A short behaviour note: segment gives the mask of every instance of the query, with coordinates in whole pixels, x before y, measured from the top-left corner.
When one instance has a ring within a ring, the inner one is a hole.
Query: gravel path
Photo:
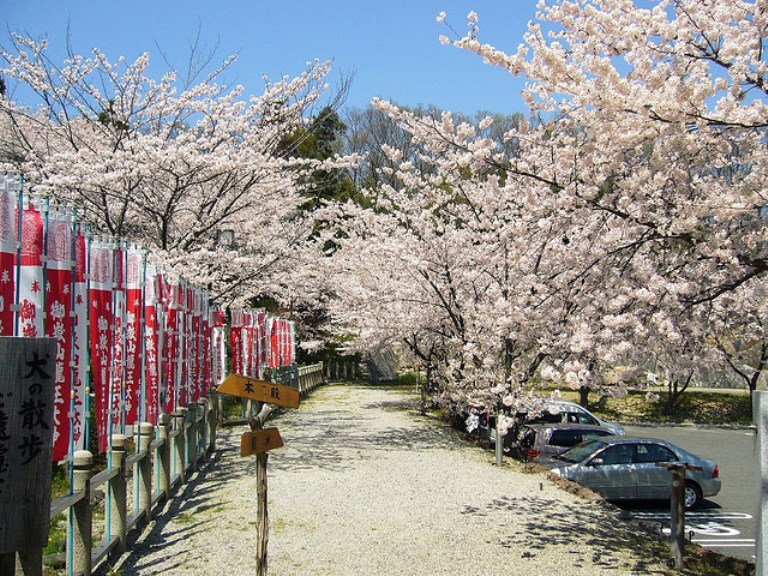
[[[613,510],[564,492],[540,475],[522,473],[513,465],[493,466],[493,454],[469,444],[437,418],[418,415],[416,397],[400,390],[350,386],[330,386],[319,389],[296,410],[289,412],[270,423],[279,427],[285,446],[270,453],[268,469],[270,530],[269,573],[276,576],[450,575],[485,576],[518,574],[583,576],[667,573],[657,560],[644,557],[643,536]],[[255,574],[256,489],[254,457],[239,457],[239,437],[247,427],[219,429],[216,453],[140,535],[135,536],[130,550],[114,568],[123,576],[159,574],[240,576]],[[107,574],[106,566],[96,573]]]

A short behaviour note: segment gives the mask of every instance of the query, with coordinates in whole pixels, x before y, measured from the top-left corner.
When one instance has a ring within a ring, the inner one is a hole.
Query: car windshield
[[[558,456],[558,458],[567,462],[576,463],[581,462],[598,450],[607,444],[603,441],[595,439],[577,445]]]

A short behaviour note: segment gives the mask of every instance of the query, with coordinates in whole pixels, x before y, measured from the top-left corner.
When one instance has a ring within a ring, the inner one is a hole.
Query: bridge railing
[[[186,482],[194,472],[216,449],[216,435],[222,416],[218,408],[218,395],[212,391],[207,398],[183,408],[172,414],[162,414],[157,426],[142,422],[134,439],[136,450],[128,454],[129,436],[113,434],[111,451],[107,454],[108,467],[94,475],[94,458],[90,451],[76,451],[73,458],[73,480],[70,493],[51,502],[50,514],[51,520],[63,513],[69,513],[66,556],[67,574],[89,576],[93,569],[106,559],[115,560],[127,551],[127,536],[130,531],[149,522],[161,503],[173,498],[175,489]],[[297,367],[294,381],[303,397],[324,383],[322,363],[314,365]],[[43,549],[18,551],[21,571],[25,576],[43,576]],[[95,525],[96,494],[101,491],[105,493],[102,525]],[[93,534],[103,534],[99,544],[92,545]]]

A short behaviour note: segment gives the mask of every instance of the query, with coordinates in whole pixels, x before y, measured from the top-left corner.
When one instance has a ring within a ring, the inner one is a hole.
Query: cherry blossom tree
[[[310,62],[302,75],[273,82],[265,78],[263,94],[247,97],[242,86],[229,87],[219,81],[236,57],[229,58],[199,82],[182,81],[172,70],[159,79],[148,77],[149,54],[142,55],[133,62],[111,61],[96,49],[88,57],[71,53],[60,66],[48,57],[46,43],[15,35],[12,49],[0,52],[3,76],[11,83],[23,84],[37,99],[25,104],[0,97],[4,168],[23,172],[33,191],[76,206],[80,219],[91,224],[95,232],[122,238],[148,246],[156,260],[211,290],[213,298],[227,303],[269,290],[271,279],[291,268],[289,257],[293,246],[307,238],[314,224],[298,212],[311,172],[348,165],[336,157],[320,160],[299,157],[294,150],[302,142],[292,135],[306,132],[307,117],[324,92],[329,63]]]
[[[479,41],[479,18],[471,12],[466,36],[445,41],[528,79],[523,96],[535,120],[511,127],[500,142],[483,136],[489,120],[474,126],[445,114],[440,118],[422,119],[388,102],[374,103],[412,135],[411,142],[419,145],[418,162],[391,148],[393,184],[385,186],[375,209],[344,206],[339,222],[353,222],[339,252],[334,271],[339,293],[336,317],[364,342],[404,340],[405,334],[418,333],[425,347],[440,343],[443,398],[463,405],[480,404],[509,412],[529,398],[530,384],[540,378],[557,380],[575,388],[603,386],[610,372],[622,383],[637,381],[638,371],[663,361],[665,373],[678,380],[710,354],[718,339],[732,347],[763,338],[745,309],[729,307],[733,297],[756,301],[768,270],[765,217],[766,195],[766,14],[758,2],[661,0],[644,9],[629,2],[610,0],[541,2],[538,17],[517,51],[511,55]]]

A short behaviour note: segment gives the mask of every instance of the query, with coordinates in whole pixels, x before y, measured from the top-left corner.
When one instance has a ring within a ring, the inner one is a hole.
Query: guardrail
[[[117,434],[112,436],[112,447],[107,456],[108,468],[94,475],[94,458],[90,451],[76,451],[73,458],[73,479],[70,494],[54,500],[50,507],[50,519],[68,511],[71,516],[68,529],[66,557],[67,573],[76,576],[90,576],[92,569],[109,557],[118,558],[127,551],[127,534],[137,526],[150,521],[157,504],[169,500],[175,487],[183,484],[216,447],[216,432],[222,416],[218,408],[218,396],[213,390],[203,402],[191,403],[172,414],[161,415],[159,424],[141,423],[138,428],[135,451],[129,455],[127,450],[129,437]],[[323,364],[293,368],[294,383],[304,397],[323,383]],[[22,573],[26,576],[42,576],[43,549],[19,551]],[[101,532],[103,536],[99,544],[93,547],[95,494],[105,484],[104,522]]]
[[[215,393],[211,393],[205,401],[189,404],[171,415],[163,414],[157,427],[149,423],[141,423],[136,437],[136,450],[129,456],[127,452],[128,437],[120,434],[113,435],[112,448],[108,455],[108,468],[93,476],[94,459],[90,451],[78,451],[74,453],[72,493],[51,503],[51,518],[68,510],[72,516],[68,535],[67,560],[68,574],[90,576],[92,568],[112,554],[118,557],[125,553],[128,532],[143,522],[148,522],[157,503],[171,498],[171,491],[182,483],[215,448],[217,420]],[[94,532],[92,495],[106,484],[103,535],[101,542],[95,548],[91,544]],[[129,475],[134,481],[133,490],[129,490]],[[25,576],[32,574],[25,568]]]
[[[304,397],[318,387],[325,383],[323,361],[313,365],[301,366],[297,368],[296,385],[301,396]]]

